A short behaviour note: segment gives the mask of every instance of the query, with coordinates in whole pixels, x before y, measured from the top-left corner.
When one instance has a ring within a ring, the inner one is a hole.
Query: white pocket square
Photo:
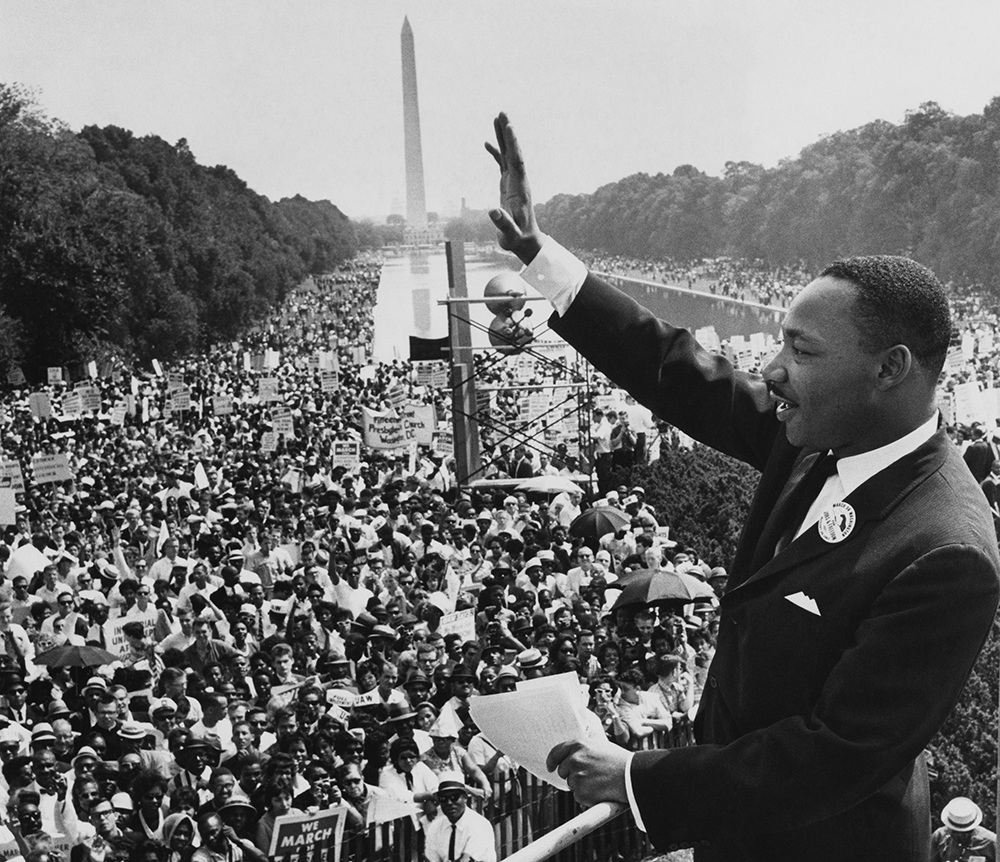
[[[794,594],[786,595],[786,599],[796,605],[817,616],[821,616],[818,606],[815,600],[801,591]]]

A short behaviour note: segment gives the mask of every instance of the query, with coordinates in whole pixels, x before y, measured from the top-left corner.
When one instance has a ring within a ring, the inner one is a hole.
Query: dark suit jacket
[[[854,530],[840,543],[826,543],[814,526],[772,558],[773,543],[785,528],[789,492],[818,456],[790,446],[760,378],[735,372],[726,360],[703,352],[688,332],[665,325],[619,292],[590,276],[564,317],[552,317],[550,326],[657,415],[706,444],[755,465],[762,473],[721,604],[721,631],[698,714],[694,748],[636,753],[631,768],[633,787],[648,833],[657,847],[708,842],[698,859],[818,862],[825,860],[922,860],[927,857],[930,821],[922,751],[952,708],[995,618],[1000,561],[984,496],[943,431],[846,497],[856,514]],[[816,614],[788,599],[802,593],[816,603]]]
[[[988,441],[982,439],[970,444],[966,449],[963,457],[965,461],[977,482],[982,482],[989,474],[995,460],[994,452]]]

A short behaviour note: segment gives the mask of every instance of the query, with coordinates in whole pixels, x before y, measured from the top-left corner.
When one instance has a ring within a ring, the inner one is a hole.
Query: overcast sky
[[[112,124],[175,142],[183,136],[201,164],[228,164],[255,190],[273,199],[296,194],[332,201],[353,218],[405,211],[399,29],[408,14],[415,36],[428,208],[446,214],[457,210],[463,195],[474,208],[495,203],[495,170],[482,148],[496,110],[507,109],[522,139],[536,199],[588,191],[636,172],[667,172],[686,162],[717,175],[729,159],[772,165],[823,135],[880,118],[900,123],[906,110],[931,99],[957,114],[979,112],[1000,89],[1000,1],[991,0],[841,0],[829,4],[800,0],[635,0],[604,2],[545,0],[411,0],[410,4],[392,0],[155,0],[0,0],[0,80],[36,86],[43,110],[76,128]]]

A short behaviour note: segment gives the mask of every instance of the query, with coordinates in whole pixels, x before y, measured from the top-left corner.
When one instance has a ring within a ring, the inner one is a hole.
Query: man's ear
[[[897,344],[883,351],[877,378],[877,386],[884,391],[891,389],[901,384],[909,375],[913,366],[913,357],[909,348],[902,344]]]

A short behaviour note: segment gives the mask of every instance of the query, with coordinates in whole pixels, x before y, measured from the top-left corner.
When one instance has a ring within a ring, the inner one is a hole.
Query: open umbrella
[[[576,517],[569,525],[569,532],[570,536],[596,540],[609,533],[614,533],[623,528],[628,527],[631,523],[631,516],[617,508],[606,506],[595,506],[586,510]]]
[[[52,667],[95,667],[113,663],[119,660],[119,657],[102,648],[88,645],[81,646],[68,644],[52,648],[34,657],[35,664],[46,665]]]
[[[695,602],[704,601],[714,601],[717,597],[710,585],[695,576],[685,572],[679,572],[678,575],[688,587]]]
[[[622,591],[612,606],[611,610],[627,607],[645,606],[662,602],[671,602],[681,604],[689,604],[695,599],[688,585],[677,573],[661,570],[637,570],[622,576],[614,586]]]

